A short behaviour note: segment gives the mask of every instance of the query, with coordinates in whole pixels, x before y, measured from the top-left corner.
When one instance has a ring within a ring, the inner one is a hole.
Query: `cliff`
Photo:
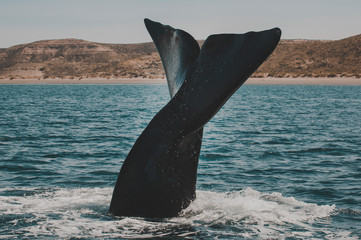
[[[282,40],[275,51],[265,63],[258,70],[255,74],[255,76],[259,76],[266,75],[276,77],[353,77],[361,78],[361,35],[357,35],[352,37],[336,41],[321,41],[299,40]]]
[[[94,78],[98,77],[105,78],[163,78],[164,74],[159,56],[153,43],[129,44],[104,44],[75,39],[65,39],[61,40],[45,40],[32,43],[19,45],[4,49],[0,49],[0,78],[31,78],[35,79],[52,78]],[[361,35],[335,41],[299,40],[282,40],[272,55],[256,72],[252,77],[334,77],[338,76],[347,77],[361,77]]]

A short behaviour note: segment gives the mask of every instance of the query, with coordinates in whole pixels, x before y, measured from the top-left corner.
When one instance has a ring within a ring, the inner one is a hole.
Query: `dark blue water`
[[[178,217],[167,219],[115,218],[107,214],[113,187],[122,163],[137,137],[151,119],[169,100],[167,85],[0,85],[0,239],[104,239],[129,238],[204,239],[360,239],[361,232],[361,86],[242,86],[205,128],[199,168],[196,201]]]

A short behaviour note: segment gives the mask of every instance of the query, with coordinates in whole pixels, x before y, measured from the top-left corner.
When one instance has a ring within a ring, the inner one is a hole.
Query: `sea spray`
[[[13,189],[5,188],[1,190],[0,202],[1,222],[7,228],[2,230],[2,236],[15,236],[11,234],[19,234],[31,239],[51,237],[68,238],[74,236],[85,238],[139,238],[167,236],[222,236],[227,232],[228,237],[257,237],[261,238],[274,237],[282,238],[287,236],[300,237],[317,237],[320,232],[324,232],[324,236],[338,233],[328,226],[327,221],[335,212],[336,206],[319,205],[296,200],[292,197],[284,197],[279,193],[262,193],[251,188],[236,192],[221,193],[206,191],[197,191],[197,199],[178,217],[166,219],[154,219],[119,217],[114,217],[107,214],[109,200],[111,196],[112,188],[24,188],[16,189],[16,194],[12,194]]]

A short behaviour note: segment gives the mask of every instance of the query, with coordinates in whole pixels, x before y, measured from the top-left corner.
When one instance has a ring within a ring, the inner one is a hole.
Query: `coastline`
[[[72,79],[48,78],[46,79],[0,79],[0,84],[17,85],[37,85],[37,84],[41,85],[43,84],[47,85],[55,84],[53,85],[70,84],[76,85],[87,84],[96,84],[94,85],[101,84],[156,84],[166,84],[166,79],[146,79],[142,78],[126,79],[122,79],[92,78]]]
[[[123,79],[92,78],[74,79],[58,79],[60,78],[52,79],[0,79],[0,85],[25,85],[60,84],[72,84],[76,85],[83,84],[166,84],[166,79],[147,79],[143,78]],[[361,85],[361,78],[347,78],[343,77],[325,78],[319,77],[321,78],[272,78],[268,77],[266,78],[249,78],[245,84],[252,85]]]
[[[251,78],[247,80],[245,84],[256,85],[361,85],[361,80],[360,78],[350,77],[336,77],[330,78],[326,77],[312,78],[306,78],[302,77],[298,78],[274,78],[268,77],[266,78]]]

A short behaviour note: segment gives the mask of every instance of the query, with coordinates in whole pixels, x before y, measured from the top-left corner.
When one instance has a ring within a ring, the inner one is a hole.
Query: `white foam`
[[[191,236],[195,234],[234,236],[265,238],[273,237],[280,238],[291,237],[312,238],[316,232],[322,232],[331,239],[335,236],[350,237],[351,233],[346,232],[338,233],[326,227],[320,229],[313,226],[314,222],[327,220],[335,210],[335,206],[319,205],[302,202],[290,197],[284,197],[279,193],[261,193],[250,188],[239,192],[225,193],[218,193],[206,191],[197,191],[197,198],[179,217],[167,219],[162,221],[153,221],[140,218],[115,218],[107,215],[108,208],[113,188],[89,188],[67,189],[63,188],[47,189],[32,189],[26,188],[21,190],[34,192],[30,195],[18,196],[7,196],[10,194],[1,194],[0,199],[0,215],[18,216],[7,223],[17,229],[16,232],[28,237],[41,238],[47,237],[66,238],[72,237],[97,238],[145,238],[176,235],[182,237]],[[12,189],[3,189],[4,192]],[[27,223],[22,225],[23,220]]]
[[[243,225],[243,227],[251,226],[252,232],[240,233],[243,237],[250,237],[250,235],[259,233],[262,237],[272,237],[283,231],[287,235],[287,228],[291,226],[300,228],[304,230],[296,235],[301,236],[309,235],[310,231],[314,230],[311,224],[317,219],[330,217],[332,213],[335,209],[335,205],[329,206],[328,205],[320,206],[299,201],[291,197],[289,198],[284,197],[279,193],[263,194],[250,188],[243,190],[244,191],[228,193],[199,192],[197,200],[184,212],[190,211],[199,212],[193,218],[208,224],[227,224],[227,222],[231,222]]]

